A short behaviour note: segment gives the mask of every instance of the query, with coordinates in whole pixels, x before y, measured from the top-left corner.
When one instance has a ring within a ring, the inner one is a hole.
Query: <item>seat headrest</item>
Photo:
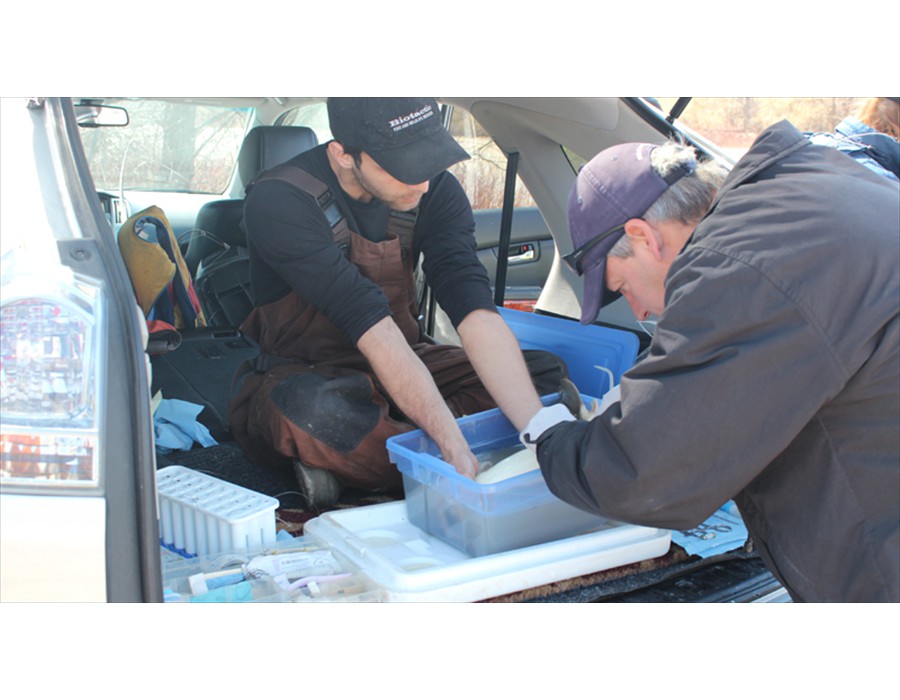
[[[302,126],[256,126],[245,136],[238,158],[239,175],[244,186],[251,182],[258,174],[290,159],[297,155],[318,145],[318,140],[314,131],[308,127]]]

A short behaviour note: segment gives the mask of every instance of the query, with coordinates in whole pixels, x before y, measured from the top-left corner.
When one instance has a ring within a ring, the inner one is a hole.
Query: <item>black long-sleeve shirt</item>
[[[311,196],[280,180],[267,180],[253,186],[246,198],[244,216],[251,259],[251,281],[256,305],[263,305],[278,300],[292,289],[317,308],[354,343],[371,327],[390,314],[386,298],[380,289],[361,274],[334,242],[332,232],[322,212]],[[433,179],[421,201],[413,239],[413,260],[423,256],[423,270],[438,302],[456,327],[474,309],[495,309],[487,273],[477,257],[471,206],[459,182],[447,171]],[[302,168],[327,185],[337,200],[352,231],[376,242],[385,239],[389,210],[381,201],[361,202],[346,196],[329,164],[326,151],[327,143],[293,158],[289,163]]]

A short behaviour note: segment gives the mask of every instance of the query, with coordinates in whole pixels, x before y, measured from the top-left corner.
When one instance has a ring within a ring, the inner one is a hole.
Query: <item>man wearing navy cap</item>
[[[535,384],[543,394],[557,389],[564,369],[559,360],[545,353],[528,353],[527,365],[517,341],[496,310],[487,273],[476,255],[472,209],[462,188],[446,168],[469,157],[442,125],[438,103],[431,98],[329,98],[327,105],[333,140],[306,152],[256,179],[249,189],[244,208],[255,307],[241,330],[259,343],[261,353],[251,371],[243,374],[228,413],[234,436],[247,454],[260,464],[293,466],[301,492],[316,509],[333,505],[345,485],[371,490],[401,490],[401,474],[388,458],[386,439],[419,426],[437,442],[443,458],[461,473],[474,477],[478,465],[454,418],[499,406],[519,430],[541,405]],[[421,256],[426,281],[458,332],[462,347],[436,345],[425,336],[420,325],[414,270]],[[313,195],[297,177],[313,178]]]
[[[713,161],[697,162],[692,149],[677,145],[625,144],[602,151],[580,171],[567,208],[574,251],[563,257],[584,280],[582,323],[593,322],[602,304],[622,294],[639,320],[656,314],[658,324],[647,356],[624,375],[621,385],[591,421],[575,420],[562,404],[538,410],[520,436],[536,450],[545,480],[558,497],[585,510],[635,524],[683,530],[697,526],[731,498],[737,503],[758,552],[796,601],[900,601],[900,207],[898,186],[833,149],[817,146],[786,121],[765,130],[725,179]]]

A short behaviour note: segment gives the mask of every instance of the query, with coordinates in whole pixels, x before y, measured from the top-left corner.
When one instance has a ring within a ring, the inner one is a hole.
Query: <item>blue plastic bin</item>
[[[571,379],[583,394],[601,397],[610,389],[610,373],[613,383],[618,383],[624,373],[634,364],[639,346],[638,336],[631,332],[594,325],[583,325],[576,321],[550,316],[502,308],[499,311],[519,341],[522,349],[538,349],[553,352],[567,363]]]
[[[387,439],[387,448],[391,459],[402,474],[409,521],[424,531],[473,556],[481,556],[554,541],[609,526],[605,518],[575,508],[555,497],[549,490],[539,469],[495,484],[482,484],[458,474],[452,466],[442,460],[436,443],[420,429]],[[458,419],[458,424],[476,456],[518,446],[518,432],[498,408]],[[545,404],[558,403],[558,394],[542,398]],[[592,397],[583,395],[582,399],[589,405]]]

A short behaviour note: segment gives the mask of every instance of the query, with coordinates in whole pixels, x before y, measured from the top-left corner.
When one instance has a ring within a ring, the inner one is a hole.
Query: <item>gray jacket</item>
[[[621,401],[590,422],[579,421],[557,425],[540,436],[538,454],[543,474],[554,494],[578,507],[633,523],[676,529],[692,528],[734,497],[761,556],[797,601],[900,601],[900,197],[899,187],[832,149],[813,145],[789,123],[782,122],[764,131],[728,177],[712,207],[670,269],[666,284],[666,305],[648,355],[623,377]]]

